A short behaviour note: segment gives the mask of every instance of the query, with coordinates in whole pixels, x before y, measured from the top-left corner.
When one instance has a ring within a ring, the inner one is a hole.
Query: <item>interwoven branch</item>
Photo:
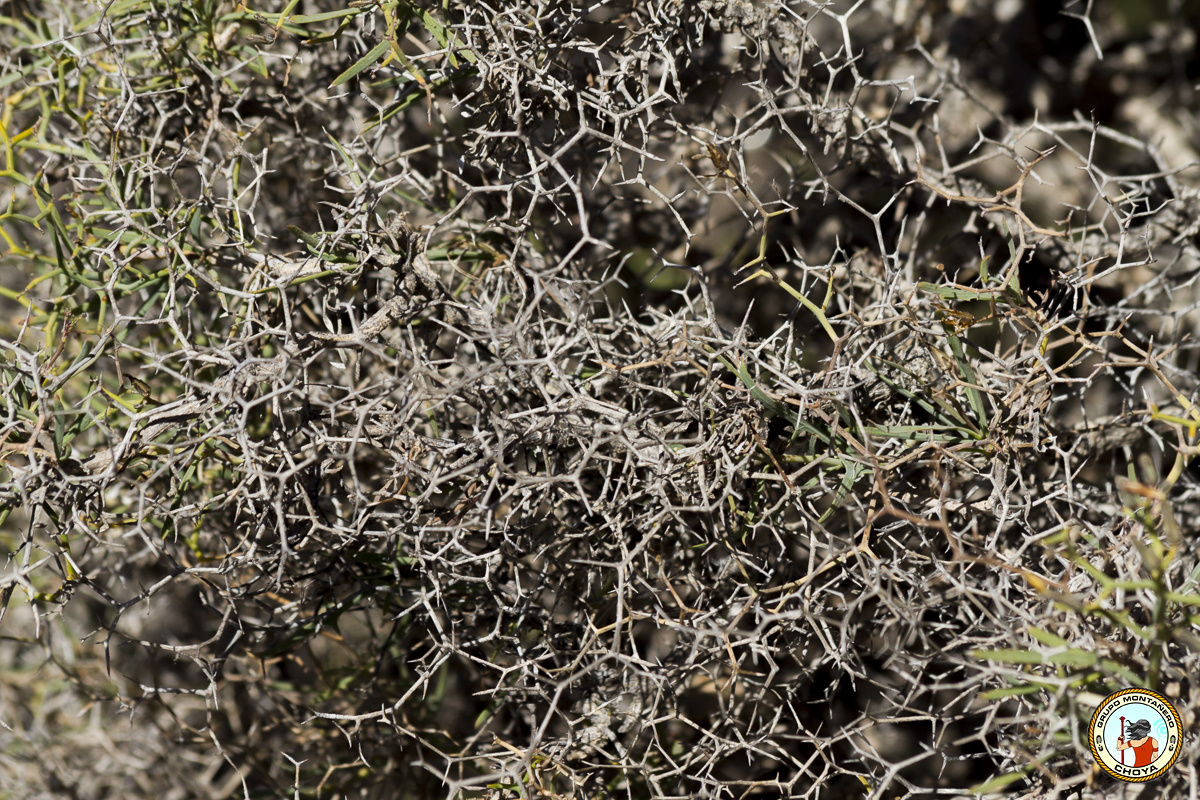
[[[20,796],[321,797],[925,798],[935,796],[1114,797],[1086,747],[1091,710],[1107,692],[1144,682],[1176,702],[1189,735],[1180,764],[1194,762],[1197,577],[1197,433],[1198,187],[1189,24],[1181,4],[1160,21],[1083,4],[693,0],[494,2],[117,3],[101,7],[16,1],[0,20],[4,206],[0,331],[0,657],[14,667],[0,683],[0,783]],[[1162,777],[1162,792],[1194,797],[1196,776],[1181,767]]]

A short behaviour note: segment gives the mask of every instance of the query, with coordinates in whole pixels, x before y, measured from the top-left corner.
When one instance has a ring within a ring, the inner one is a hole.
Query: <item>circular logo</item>
[[[1097,763],[1114,778],[1130,782],[1143,782],[1158,778],[1170,768],[1180,753],[1182,741],[1181,722],[1177,710],[1166,698],[1156,692],[1143,689],[1127,689],[1110,695],[1103,701],[1092,717],[1089,729],[1090,746]]]

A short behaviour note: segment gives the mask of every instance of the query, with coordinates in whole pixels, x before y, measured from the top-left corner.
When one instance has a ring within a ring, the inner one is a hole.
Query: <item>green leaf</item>
[[[318,250],[321,248],[321,241],[316,237],[303,231],[294,225],[289,225],[285,227],[289,232],[296,236],[311,248]]]
[[[894,438],[925,442],[929,441],[940,442],[961,442],[969,438],[976,438],[976,433],[966,428],[942,425],[904,426],[876,425],[878,426],[866,426],[865,430],[871,436],[887,438]]]
[[[1030,626],[1029,631],[1031,636],[1046,645],[1053,647],[1065,647],[1069,645],[1068,641],[1039,628]]]
[[[853,486],[862,475],[870,470],[867,465],[847,459],[843,459],[839,462],[844,472],[843,478],[834,496],[830,506],[820,518],[818,523],[823,523],[836,512]]]
[[[311,234],[305,232],[293,225],[288,225],[286,229],[306,244],[312,254],[320,257],[323,261],[342,264],[357,264],[358,260],[351,252],[343,248],[329,250],[321,239]],[[305,276],[310,278],[316,276]]]
[[[787,405],[776,399],[760,388],[750,375],[744,362],[738,364],[735,370],[728,362],[724,362],[735,373],[750,392],[773,416],[780,416],[794,425],[798,420],[797,414],[790,409]]]
[[[453,72],[440,79],[426,83],[425,88],[415,81],[409,81],[409,87],[400,98],[384,109],[379,118],[365,128],[369,131],[375,126],[387,121],[400,112],[419,100],[426,97],[426,90],[433,92],[458,80],[476,76],[479,70],[475,67],[468,67]],[[421,206],[427,205],[424,201],[420,201]]]
[[[290,14],[298,4],[298,0],[289,0],[289,2],[281,12],[273,16],[275,17],[275,24],[277,27],[282,25],[290,19]]]
[[[273,658],[292,651],[316,634],[317,622],[314,618],[306,621],[260,655],[261,658]]]
[[[339,76],[330,84],[329,88],[334,88],[347,82],[369,67],[381,60],[390,49],[391,43],[385,38],[377,44],[363,57]]]
[[[1045,687],[1033,684],[1023,684],[1021,685],[1005,688],[990,690],[979,695],[981,699],[989,701],[1000,700],[1036,693],[1044,690]]]
[[[301,25],[321,22],[342,17],[352,16],[356,16],[363,13],[367,9],[360,7],[334,10],[310,15],[295,15],[287,18],[287,22]]]
[[[935,294],[943,300],[975,301],[992,302],[1008,302],[1009,298],[1003,290],[975,290],[967,288],[944,286],[927,282],[920,282],[917,287],[924,292]]]
[[[978,650],[972,651],[972,656],[979,659],[1012,664],[1042,664],[1044,660],[1041,654],[1032,651],[1009,649],[1000,649],[998,650]]]
[[[1099,660],[1095,653],[1078,649],[1072,649],[1047,656],[1039,652],[1011,649],[1001,649],[997,650],[981,650],[973,651],[974,657],[984,660],[994,661],[1010,664],[1048,664],[1065,667],[1086,668],[1095,666]]]
[[[993,778],[985,783],[973,787],[969,790],[976,794],[986,794],[993,793],[1011,784],[1024,779],[1034,768],[1030,765],[1022,768],[1014,772],[1007,773]]]
[[[449,56],[450,64],[454,67],[458,66],[457,59],[452,45],[456,37],[452,30],[447,34],[448,29],[439,21],[426,11],[421,11],[422,23],[426,29],[442,48],[450,49]],[[477,61],[476,56],[470,50],[458,51],[466,61],[473,64]]]
[[[1011,304],[1017,307],[1021,307],[1025,306],[1024,298],[1021,290],[1019,278],[1019,271],[1014,269],[1008,286],[1005,290],[1006,297]]]
[[[978,426],[978,432],[980,436],[988,429],[988,422],[986,410],[981,391],[976,387],[976,379],[972,368],[965,354],[961,341],[948,323],[944,323],[952,354],[959,369],[960,375],[965,384],[964,388],[971,408],[975,418],[972,422]]]
[[[1141,674],[1136,674],[1126,667],[1114,661],[1107,659],[1103,659],[1100,663],[1101,670],[1107,675],[1117,677],[1127,686],[1135,686],[1144,685],[1145,680],[1145,676]]]
[[[356,159],[349,155],[332,135],[326,132],[329,139],[338,152],[347,168],[346,174],[356,188],[362,185],[362,177],[363,171]]]
[[[878,369],[878,365],[884,365],[907,375],[917,383],[921,382],[916,374],[900,363],[882,357],[867,362],[867,368],[881,381],[895,392],[916,405],[944,425],[952,429],[961,429],[967,431],[969,424],[954,408],[938,397],[928,399],[924,393],[913,392],[900,383],[890,378]]]
[[[1099,661],[1098,656],[1093,652],[1086,651],[1079,649],[1072,649],[1064,652],[1051,655],[1048,660],[1051,664],[1058,666],[1078,668],[1089,668],[1095,666]]]

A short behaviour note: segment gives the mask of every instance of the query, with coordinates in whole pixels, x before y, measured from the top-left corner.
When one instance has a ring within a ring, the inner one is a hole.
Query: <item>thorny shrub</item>
[[[1200,488],[1196,469],[1200,195],[1197,188],[1196,3],[733,0],[368,0],[241,4],[226,0],[8,0],[0,21],[4,201],[0,271],[0,540],[8,556],[1,579],[0,774],[8,797],[669,797],[908,798],[1013,792],[1042,797],[1109,797],[1123,790],[1094,768],[1085,741],[1089,714],[1109,691],[1142,684],[1171,696],[1194,732]],[[1196,797],[1195,736],[1152,796]]]

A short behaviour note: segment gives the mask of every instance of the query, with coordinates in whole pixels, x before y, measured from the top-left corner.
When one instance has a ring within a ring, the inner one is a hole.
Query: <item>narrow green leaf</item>
[[[426,93],[417,81],[410,81],[408,89],[397,101],[385,108],[380,117],[367,126],[366,130],[370,130],[375,126],[387,121],[417,101],[426,97]],[[459,80],[475,76],[479,73],[477,67],[469,67],[464,69],[460,69],[440,79],[427,83],[424,88],[432,92]],[[420,203],[425,206],[425,201]]]
[[[1009,284],[1005,289],[1006,296],[1011,304],[1018,307],[1022,307],[1026,305],[1020,284],[1019,275],[1019,270],[1013,269]]]
[[[1037,652],[1012,649],[973,651],[974,657],[984,660],[1010,664],[1042,664],[1047,663],[1057,666],[1080,668],[1094,667],[1098,662],[1097,654],[1079,649],[1073,649],[1047,656]]]
[[[1134,686],[1143,685],[1146,676],[1141,674],[1136,674],[1126,667],[1114,661],[1107,659],[1100,660],[1100,668],[1105,674],[1119,678],[1126,686]]]
[[[356,188],[362,185],[362,169],[357,160],[353,158],[345,151],[337,140],[330,134],[326,132],[329,139],[338,152],[347,168],[347,175]]]
[[[451,30],[447,36],[447,28],[439,21],[426,11],[421,12],[422,23],[432,37],[436,40],[440,47],[450,49],[449,60],[453,67],[459,66],[452,45],[456,37]],[[475,54],[465,49],[457,52],[468,62],[474,64],[477,60]]]
[[[878,425],[865,427],[868,434],[875,437],[894,438],[917,441],[952,442],[960,442],[976,436],[975,432],[963,428],[939,425],[915,426],[902,426]]]
[[[352,17],[364,13],[367,9],[363,7],[357,8],[348,8],[308,15],[296,15],[287,18],[287,22],[300,25],[315,23],[343,17]]]
[[[944,323],[952,354],[959,369],[960,375],[965,384],[964,389],[975,418],[972,422],[977,425],[980,435],[988,429],[988,418],[982,394],[976,386],[976,379],[972,368],[966,357],[961,341],[949,324]]]
[[[285,7],[278,15],[276,21],[276,25],[279,26],[289,19],[291,13],[299,3],[299,0],[289,0],[288,4]]]
[[[327,248],[321,239],[311,234],[306,233],[295,226],[289,225],[286,230],[302,240],[307,246],[312,254],[317,256],[326,262],[342,264],[357,264],[358,260],[353,253],[344,248],[332,249]],[[292,281],[295,283],[300,281]]]
[[[285,227],[289,232],[296,236],[311,248],[319,250],[321,246],[321,241],[316,237],[303,231],[294,225],[289,225]]]
[[[940,398],[927,399],[925,394],[913,392],[903,385],[880,372],[877,365],[884,365],[900,371],[919,382],[917,375],[902,364],[882,357],[876,360],[867,362],[867,368],[895,392],[916,405],[941,423],[951,428],[961,427],[965,430],[968,424],[966,420]]]
[[[377,44],[363,57],[339,76],[330,84],[329,88],[334,88],[347,82],[369,67],[380,61],[389,50],[391,46],[389,40],[385,39]]]
[[[317,624],[315,619],[305,620],[302,625],[294,630],[260,655],[261,658],[273,658],[290,652],[316,634]]]
[[[944,300],[979,301],[985,302],[990,301],[1007,301],[1007,297],[1002,290],[976,290],[965,288],[943,286],[927,282],[920,282],[917,287],[925,292],[934,294]]]
[[[1001,700],[1013,697],[1022,696],[1043,691],[1045,687],[1033,684],[1023,684],[1021,685],[999,689],[990,690],[979,695],[981,699],[988,701]]]
[[[1200,606],[1200,596],[1193,594],[1183,594],[1175,592],[1169,592],[1165,594],[1166,599],[1174,603],[1187,606]]]
[[[1069,645],[1068,641],[1039,628],[1031,626],[1028,630],[1031,636],[1042,643],[1052,647],[1065,647]]]
[[[993,793],[1009,785],[1025,778],[1032,770],[1032,766],[1026,766],[1014,772],[1007,773],[993,778],[985,783],[972,787],[970,791],[976,794],[986,794]]]
[[[760,388],[750,375],[743,361],[733,370],[752,395],[757,400],[774,415],[782,417],[789,422],[795,424],[798,416],[785,404],[777,400]],[[730,366],[727,362],[725,366]]]
[[[978,650],[972,651],[973,657],[985,660],[1013,664],[1041,664],[1044,660],[1041,654],[1032,651],[1009,649],[999,649],[997,650]]]
[[[1095,653],[1076,649],[1072,649],[1064,652],[1051,655],[1048,659],[1049,663],[1058,666],[1078,668],[1089,668],[1095,666],[1099,661],[1098,657]]]
[[[839,462],[844,472],[843,478],[833,498],[830,506],[820,518],[818,523],[824,523],[836,512],[855,483],[868,469],[865,465],[855,461],[843,460]]]

